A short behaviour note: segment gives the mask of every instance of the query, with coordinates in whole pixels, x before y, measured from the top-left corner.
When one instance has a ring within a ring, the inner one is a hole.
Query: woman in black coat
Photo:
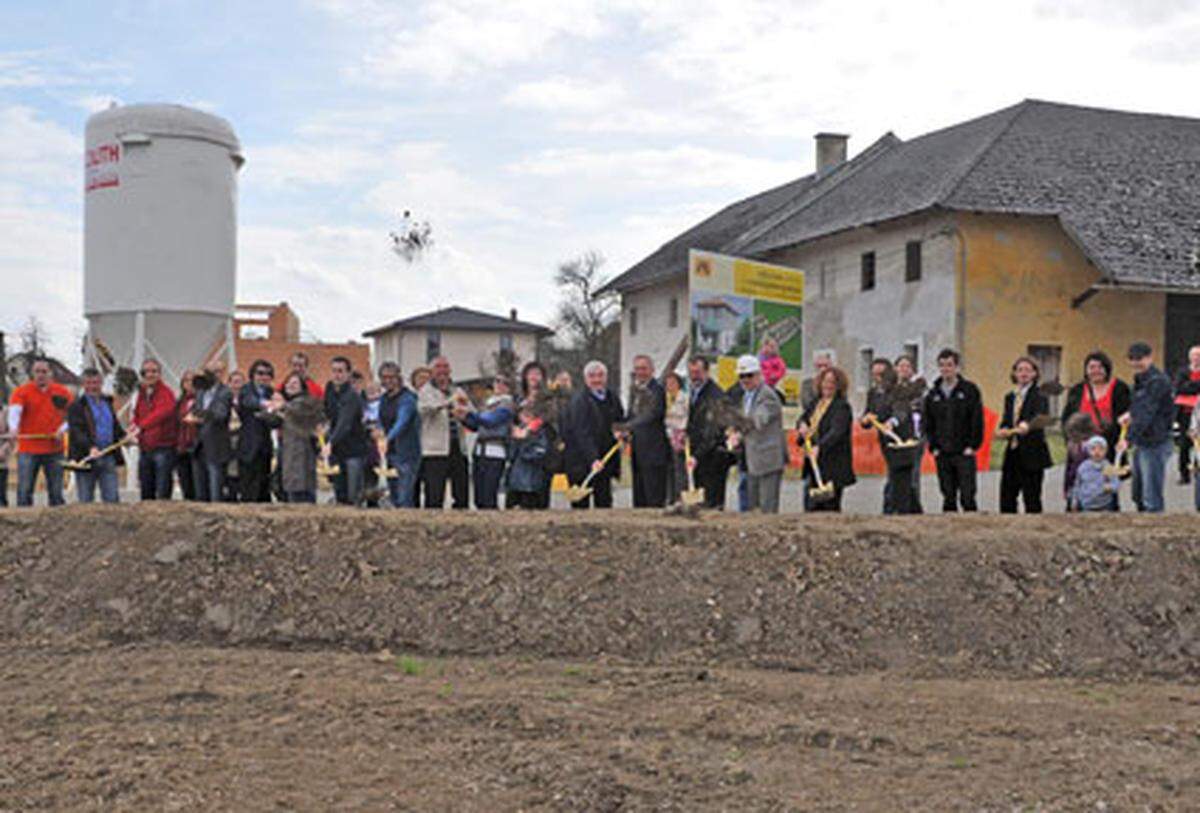
[[[844,372],[834,366],[821,372],[815,383],[818,396],[806,409],[797,427],[800,437],[810,436],[816,461],[824,483],[833,483],[834,496],[827,500],[812,500],[809,491],[817,486],[812,460],[806,457],[804,468],[804,503],[806,511],[825,511],[840,512],[844,489],[856,482],[852,457],[852,432],[853,414],[846,397],[848,380]]]
[[[996,435],[1006,442],[1000,487],[1000,513],[1018,513],[1018,498],[1024,502],[1025,513],[1042,513],[1042,494],[1045,470],[1053,465],[1044,430],[1051,422],[1048,399],[1039,389],[1040,371],[1035,361],[1023,355],[1014,362],[1011,372],[1011,380],[1017,388],[1005,396],[1003,416]]]
[[[1068,392],[1061,419],[1065,431],[1066,425],[1073,415],[1080,413],[1087,415],[1091,419],[1096,433],[1102,435],[1108,442],[1108,457],[1110,461],[1115,459],[1115,449],[1120,430],[1116,419],[1129,410],[1131,402],[1131,391],[1126,383],[1113,377],[1113,365],[1111,359],[1102,351],[1093,351],[1085,358],[1083,380],[1074,385]]]

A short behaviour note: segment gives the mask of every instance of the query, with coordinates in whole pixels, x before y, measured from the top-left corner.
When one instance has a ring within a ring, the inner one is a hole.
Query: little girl
[[[1084,445],[1088,457],[1079,464],[1075,476],[1069,502],[1074,506],[1074,510],[1088,512],[1113,510],[1120,483],[1119,476],[1104,473],[1110,464],[1107,458],[1108,443],[1102,436],[1096,435],[1087,440]]]
[[[539,509],[544,507],[542,496],[548,476],[543,462],[549,449],[548,433],[544,420],[536,415],[534,404],[528,400],[520,409],[517,424],[513,426],[508,450],[509,464],[507,475],[505,504],[507,508]]]
[[[1095,431],[1094,425],[1090,416],[1084,413],[1075,413],[1067,421],[1064,427],[1064,432],[1067,443],[1067,455],[1064,476],[1064,497],[1067,503],[1067,511],[1077,510],[1074,506],[1071,499],[1079,467],[1089,456],[1085,448],[1085,444]]]
[[[787,370],[786,365],[779,353],[777,340],[770,338],[765,338],[762,343],[759,358],[762,377],[768,387],[774,388],[785,375]]]

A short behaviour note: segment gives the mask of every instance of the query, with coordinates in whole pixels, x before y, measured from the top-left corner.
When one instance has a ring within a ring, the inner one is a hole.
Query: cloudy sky
[[[890,129],[904,139],[1012,104],[1026,97],[1200,117],[1200,0],[1009,0],[1005,2],[709,0],[460,0],[130,1],[0,0],[0,280],[0,329],[14,331],[34,311],[51,327],[55,350],[69,358],[82,324],[82,136],[86,116],[111,102],[171,101],[224,115],[238,131],[248,161],[240,176],[239,300],[292,302],[309,333],[341,341],[394,318],[453,303],[501,312],[517,306],[524,318],[549,319],[556,299],[549,281],[557,262],[591,248],[606,254],[610,273],[620,272],[685,227],[734,200],[812,171],[812,135],[821,129],[848,132],[854,153]],[[420,266],[406,266],[390,253],[387,234],[405,207],[432,221],[438,245]]]

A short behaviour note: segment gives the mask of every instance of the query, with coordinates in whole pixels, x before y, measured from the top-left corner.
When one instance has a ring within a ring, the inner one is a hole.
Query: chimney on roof
[[[823,174],[835,168],[845,162],[847,158],[847,147],[849,136],[845,134],[822,132],[815,135],[816,149],[816,170],[818,175]]]
[[[516,308],[512,308],[509,315],[511,321],[518,321],[518,312]]]

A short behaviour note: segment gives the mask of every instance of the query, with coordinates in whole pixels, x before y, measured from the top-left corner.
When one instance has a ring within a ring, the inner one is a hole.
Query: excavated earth
[[[1186,810],[1200,809],[1200,536],[1193,516],[669,518],[640,513],[442,515],[321,508],[192,506],[175,504],[0,512],[0,809],[251,810]]]

